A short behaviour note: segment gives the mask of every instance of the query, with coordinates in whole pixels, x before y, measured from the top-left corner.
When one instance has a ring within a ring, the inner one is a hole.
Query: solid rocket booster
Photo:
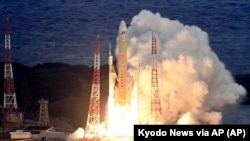
[[[113,97],[114,95],[114,89],[115,81],[115,77],[114,72],[115,74],[113,67],[113,57],[111,51],[111,43],[109,43],[109,57],[108,61],[109,67],[109,96]]]
[[[129,100],[127,96],[127,28],[125,23],[126,22],[122,20],[119,27],[119,40],[118,57],[118,94],[116,94],[115,99],[116,103],[121,104],[119,105],[124,105],[129,102]]]

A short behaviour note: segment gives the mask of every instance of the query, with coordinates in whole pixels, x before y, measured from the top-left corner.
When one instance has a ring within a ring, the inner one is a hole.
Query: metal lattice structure
[[[157,51],[156,38],[154,34],[152,32],[152,63],[151,80],[151,118],[150,123],[154,124],[158,124],[162,123],[162,111],[160,99],[158,84],[158,80],[157,65],[157,55],[156,57]]]
[[[44,98],[40,100],[39,99],[40,108],[39,117],[38,126],[50,126],[49,116],[48,111],[48,102],[49,102],[48,100],[44,100]]]
[[[100,35],[97,35],[95,45],[94,64],[94,68],[93,81],[91,94],[90,99],[89,109],[88,114],[86,126],[85,130],[85,134],[86,138],[98,138],[99,136],[98,125],[99,127],[100,121]]]
[[[16,94],[15,89],[13,72],[11,56],[11,51],[10,32],[10,22],[8,17],[7,16],[6,23],[5,42],[4,62],[4,91],[3,118],[3,123],[17,123],[17,125],[21,125],[22,122],[21,119],[17,103]]]

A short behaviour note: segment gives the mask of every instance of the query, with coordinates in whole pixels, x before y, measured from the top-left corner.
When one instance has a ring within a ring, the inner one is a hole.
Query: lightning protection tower
[[[156,58],[157,51],[156,38],[153,32],[152,33],[152,63],[151,80],[151,118],[150,123],[154,124],[158,124],[162,123],[162,112],[160,98],[159,94],[158,81],[157,64],[157,56]]]
[[[40,101],[39,99],[40,108],[39,117],[38,126],[50,126],[49,116],[48,111],[48,100],[44,100],[44,99],[43,97]]]
[[[97,35],[95,43],[95,47],[94,62],[94,66],[93,81],[89,107],[88,115],[87,119],[86,128],[85,130],[86,134],[85,133],[86,138],[97,138],[99,137],[99,133],[98,128],[100,121],[100,35]]]
[[[11,51],[10,32],[10,22],[8,16],[6,19],[5,27],[6,25],[5,39],[5,43],[4,62],[4,91],[3,118],[3,126],[9,124],[7,123],[12,123],[12,125],[19,126],[22,124],[21,119],[18,107],[16,98],[16,94],[15,90],[13,73],[11,55]]]

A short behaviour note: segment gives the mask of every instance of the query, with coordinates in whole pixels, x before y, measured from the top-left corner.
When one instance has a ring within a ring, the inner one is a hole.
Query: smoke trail
[[[236,104],[240,97],[245,95],[246,91],[242,86],[235,83],[230,73],[209,46],[208,34],[195,26],[184,25],[180,22],[161,17],[159,13],[152,13],[146,10],[142,10],[138,15],[134,16],[128,28],[128,51],[129,73],[135,73],[138,69],[138,60],[141,60],[141,69],[138,94],[139,95],[140,123],[146,123],[148,119],[144,118],[150,114],[151,76],[151,64],[152,60],[151,49],[151,43],[152,31],[157,34],[157,46],[158,68],[158,77],[162,108],[163,108],[163,117],[165,123],[192,124],[217,124],[221,123],[222,116],[220,111],[222,107],[228,104]]]

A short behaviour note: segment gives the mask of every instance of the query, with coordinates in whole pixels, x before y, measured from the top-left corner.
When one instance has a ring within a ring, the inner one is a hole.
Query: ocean
[[[222,118],[223,116],[222,120],[222,124],[250,124],[250,118],[249,120],[250,114],[250,105],[239,105],[231,107],[224,111],[222,115],[223,115]]]
[[[223,62],[228,70],[235,74],[243,74],[250,73],[250,51],[249,47],[250,43],[250,29],[249,25],[250,21],[250,3],[248,0],[234,1],[230,0],[210,1],[184,0],[160,0],[154,1],[146,0],[126,0],[122,1],[104,0],[72,0],[68,1],[64,0],[49,0],[37,1],[27,0],[23,1],[5,0],[0,0],[0,31],[2,40],[0,40],[0,51],[3,52],[4,46],[4,23],[7,15],[11,22],[11,39],[12,55],[13,61],[21,63],[28,66],[32,66],[43,63],[50,62],[61,62],[71,64],[81,64],[93,66],[94,41],[97,34],[101,34],[101,64],[107,64],[108,48],[108,43],[111,42],[114,47],[116,44],[116,38],[118,34],[119,21],[124,20],[129,25],[133,17],[139,13],[143,9],[148,10],[154,13],[158,12],[163,17],[179,21],[185,25],[194,25],[198,27],[209,34],[209,44],[214,52],[218,55],[219,59]],[[3,58],[2,54],[0,54],[0,58]]]

